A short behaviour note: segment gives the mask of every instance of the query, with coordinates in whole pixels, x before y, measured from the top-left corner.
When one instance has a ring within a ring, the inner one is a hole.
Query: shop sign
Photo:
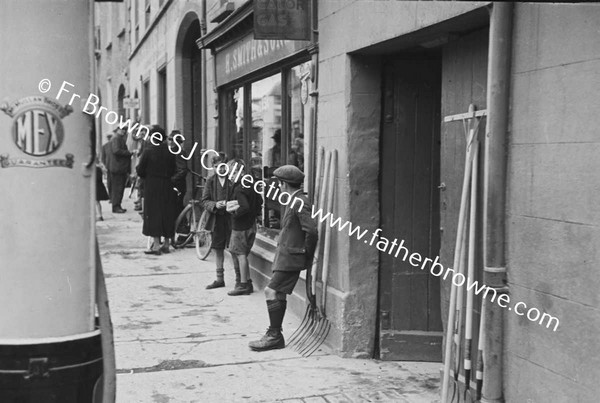
[[[0,109],[13,119],[10,135],[16,147],[24,154],[35,157],[43,157],[58,151],[64,140],[64,131],[62,119],[73,111],[72,107],[68,105],[64,107],[56,102],[43,96],[29,96],[11,103],[6,102],[0,105]],[[68,153],[66,159],[33,160],[21,157],[11,159],[8,154],[1,154],[0,159],[0,167],[5,168],[18,166],[39,168],[44,167],[65,167],[72,168],[73,162],[73,156]]]
[[[217,85],[222,85],[278,61],[295,53],[308,46],[310,43],[306,41],[272,40],[255,40],[251,33],[233,44],[217,52],[216,58],[217,68]]]
[[[309,0],[255,0],[254,5],[254,39],[276,39],[299,40],[310,40],[311,32],[311,24],[309,4]]]
[[[43,168],[50,167],[60,167],[73,168],[74,158],[73,154],[67,153],[65,159],[61,159],[31,160],[24,158],[12,158],[7,154],[0,155],[0,167],[4,168],[15,167]]]
[[[140,102],[139,98],[124,98],[123,101],[123,108],[128,109],[139,109],[140,107]]]

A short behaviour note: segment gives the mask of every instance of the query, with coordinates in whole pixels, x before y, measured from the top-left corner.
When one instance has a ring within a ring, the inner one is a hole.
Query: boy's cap
[[[285,165],[276,169],[272,174],[282,181],[288,182],[294,184],[299,184],[303,183],[305,174],[297,167],[293,165]]]

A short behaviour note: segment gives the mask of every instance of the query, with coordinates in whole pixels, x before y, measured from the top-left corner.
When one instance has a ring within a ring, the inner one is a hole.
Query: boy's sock
[[[270,322],[271,329],[275,329],[281,331],[282,324],[286,309],[287,301],[283,300],[279,300],[275,299],[276,300],[267,300],[267,305]]]
[[[235,287],[237,288],[239,285],[241,281],[241,274],[239,266],[234,266],[235,276]]]

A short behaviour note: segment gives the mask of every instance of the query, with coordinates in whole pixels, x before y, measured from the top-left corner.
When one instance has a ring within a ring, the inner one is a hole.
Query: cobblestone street
[[[146,239],[141,234],[141,218],[134,209],[130,198],[123,203],[128,212],[120,215],[110,214],[110,205],[103,204],[105,220],[97,225],[103,265],[105,271],[115,334],[117,362],[117,403],[150,402],[274,402],[354,402],[381,401],[430,403],[438,400],[439,364],[403,362],[383,362],[365,359],[342,359],[323,347],[311,357],[305,359],[289,348],[261,353],[252,352],[247,346],[248,341],[261,336],[268,324],[263,294],[259,290],[249,296],[231,297],[226,294],[233,284],[233,272],[230,260],[225,263],[227,288],[208,291],[203,287],[214,279],[214,262],[212,254],[205,263],[198,260],[193,249],[177,250],[167,255],[145,256]],[[301,320],[290,313],[284,321],[284,333],[288,338]]]

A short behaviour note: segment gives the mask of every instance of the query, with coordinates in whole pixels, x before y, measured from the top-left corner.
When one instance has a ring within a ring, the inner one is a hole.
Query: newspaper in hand
[[[231,201],[227,201],[226,206],[226,211],[229,213],[233,213],[238,210],[239,206],[239,204],[237,200],[233,200]]]

